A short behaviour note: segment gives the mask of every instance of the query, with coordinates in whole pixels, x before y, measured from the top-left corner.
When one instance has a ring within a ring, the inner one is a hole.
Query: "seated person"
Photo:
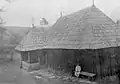
[[[81,70],[81,68],[78,63],[75,68],[74,76],[75,75],[77,77],[79,77]]]

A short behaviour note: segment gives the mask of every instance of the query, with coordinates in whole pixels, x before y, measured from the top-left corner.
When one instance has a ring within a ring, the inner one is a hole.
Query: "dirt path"
[[[35,80],[33,79],[29,73],[21,69],[20,68],[20,57],[16,55],[14,57],[14,61],[9,63],[5,63],[1,65],[0,66],[0,84],[36,84]]]

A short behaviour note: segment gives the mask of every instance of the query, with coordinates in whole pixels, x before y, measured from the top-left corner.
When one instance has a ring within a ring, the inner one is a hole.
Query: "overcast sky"
[[[13,3],[9,4],[4,1],[5,0],[0,0],[0,6],[1,6],[5,5],[6,12],[2,13],[1,14],[3,18],[7,24],[7,25],[16,26],[31,26],[32,18],[33,16],[35,19],[35,24],[38,25],[39,25],[39,21],[40,17],[44,17],[48,20],[50,24],[57,20],[58,19],[60,15],[60,11],[62,10],[63,11],[63,15],[65,15],[81,10],[81,9],[86,7],[92,5],[92,0],[15,0]],[[114,20],[118,19],[119,16],[117,15],[120,15],[119,8],[120,10],[120,0],[95,0],[95,3],[96,7],[100,9],[101,10],[110,17]]]

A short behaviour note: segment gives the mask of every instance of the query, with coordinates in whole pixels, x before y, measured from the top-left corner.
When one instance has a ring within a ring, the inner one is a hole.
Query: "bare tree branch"
[[[0,25],[5,24],[5,23],[2,18],[0,14]],[[5,12],[5,7],[3,5],[0,9],[0,13],[3,12]],[[4,0],[7,1],[9,3],[11,3],[15,1],[16,0]]]
[[[9,3],[11,3],[17,0],[4,0],[7,1]]]
[[[5,23],[1,16],[0,17],[0,25],[5,24]]]
[[[0,12],[5,12],[5,7],[3,5],[0,9]]]
[[[5,24],[5,23],[2,18],[0,14],[0,25]],[[3,5],[0,9],[0,13],[3,12],[5,12],[5,7]],[[4,0],[7,1],[9,3],[13,2],[14,1],[16,0]]]
[[[4,0],[7,1],[9,3],[11,3],[11,0]]]

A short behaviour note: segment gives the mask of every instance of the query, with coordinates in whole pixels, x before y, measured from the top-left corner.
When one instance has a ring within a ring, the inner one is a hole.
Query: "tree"
[[[3,47],[4,42],[3,39],[4,32],[7,30],[1,26],[0,29],[0,48]]]
[[[4,42],[3,41],[3,35],[6,30],[6,29],[1,26],[5,23],[4,22],[1,16],[0,17],[0,47],[2,47]],[[0,14],[2,12],[4,12],[4,8],[3,6],[0,10]]]
[[[3,23],[4,25],[4,22],[1,16],[0,17],[0,27]],[[5,12],[4,7],[4,5],[1,9],[0,7],[0,13]]]
[[[0,14],[0,50],[5,50],[4,47],[5,47],[4,44],[3,36],[5,32],[7,29],[6,29],[1,25],[5,24],[5,23],[2,18]],[[3,5],[1,9],[0,7],[0,13],[5,12],[4,8],[5,8]],[[13,2],[14,1],[16,0],[4,0],[7,1],[9,3]],[[3,52],[2,51],[2,53],[3,53]],[[0,52],[0,54],[1,54],[1,53]],[[11,58],[12,58],[12,57],[11,56]]]
[[[4,8],[6,7],[2,6],[0,9],[0,13],[5,12],[5,9]],[[0,26],[5,23],[3,20],[1,16],[0,17]],[[6,2],[11,3],[17,0],[5,0]]]
[[[0,44],[3,44],[2,42],[3,40],[3,35],[6,30],[6,29],[2,27],[3,23],[4,25],[5,23],[2,18],[0,14],[0,40],[1,40]],[[4,8],[6,7],[2,6],[0,9],[0,13],[5,12]],[[7,1],[9,3],[13,2],[14,1],[16,0],[4,0]],[[0,46],[1,46],[2,45],[0,45]]]
[[[9,44],[17,46],[20,42],[22,38],[22,37],[16,34],[12,34],[13,36],[11,39]]]

